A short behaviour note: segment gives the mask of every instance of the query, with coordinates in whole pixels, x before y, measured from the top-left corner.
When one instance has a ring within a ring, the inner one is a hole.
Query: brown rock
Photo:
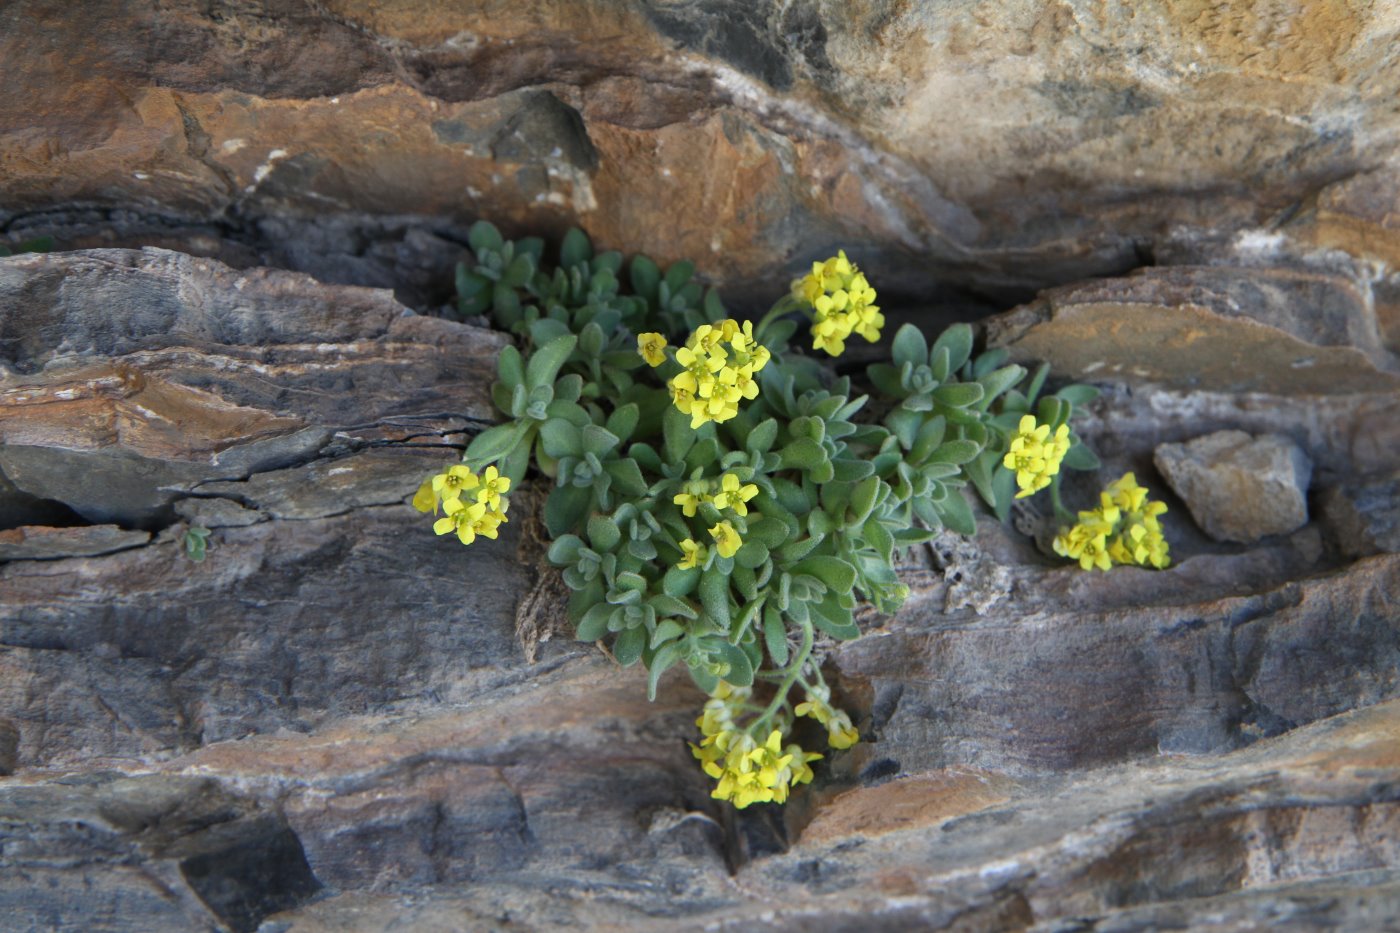
[[[154,527],[164,520],[174,499],[206,481],[234,479],[312,459],[336,436],[341,444],[439,434],[493,416],[486,390],[493,373],[487,365],[503,338],[478,329],[410,315],[385,292],[320,285],[305,276],[264,270],[236,272],[219,263],[157,250],[22,256],[0,267],[0,306],[13,310],[0,323],[0,394],[0,467],[17,490],[39,499],[59,501],[90,520]]]
[[[21,559],[53,559],[77,556],[95,556],[142,545],[149,541],[151,536],[149,532],[124,530],[114,525],[94,525],[66,528],[58,528],[41,526],[23,526],[0,531],[0,562]]]
[[[1319,190],[1320,242],[1357,242],[1385,256],[1386,210],[1352,207],[1389,190],[1358,178],[1395,158],[1394,70],[1388,21],[1375,11],[1329,6],[1299,11],[1273,3],[1221,14],[1174,2],[1123,17],[1104,10],[1025,3],[951,11],[931,22],[917,6],[763,3],[741,8],[703,1],[635,6],[615,2],[470,5],[413,0],[386,8],[348,4],[162,8],[143,0],[75,20],[48,0],[8,5],[0,45],[15,91],[0,109],[0,203],[27,228],[76,205],[98,213],[73,220],[75,233],[167,243],[175,227],[217,236],[210,222],[235,218],[260,256],[276,254],[368,284],[393,259],[371,250],[356,264],[348,242],[317,258],[288,215],[388,215],[494,219],[513,229],[550,230],[578,221],[604,245],[674,259],[724,253],[718,270],[743,295],[835,245],[863,241],[877,283],[923,293],[937,280],[1006,293],[1128,269],[1168,229],[1211,233],[1255,227],[1296,209],[1300,192]]]
[[[1130,276],[1048,290],[1039,300],[987,321],[988,344],[1010,348],[1014,359],[1049,361],[1060,376],[1075,379],[1121,381],[1197,391],[1289,395],[1327,395],[1351,393],[1393,393],[1400,389],[1400,367],[1381,343],[1369,298],[1345,278],[1285,269],[1198,267],[1145,268]]]

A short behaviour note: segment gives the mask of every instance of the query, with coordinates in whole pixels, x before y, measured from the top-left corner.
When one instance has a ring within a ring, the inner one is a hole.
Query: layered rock
[[[554,231],[578,221],[604,245],[671,259],[723,257],[712,269],[743,296],[837,244],[860,243],[883,286],[922,294],[951,285],[1001,295],[1131,269],[1172,238],[1200,239],[1277,223],[1308,223],[1308,240],[1394,260],[1397,117],[1390,105],[1400,81],[1393,55],[1393,28],[1381,10],[1267,2],[1221,11],[1173,1],[1122,11],[1090,4],[1018,2],[933,11],[917,5],[633,0],[485,5],[418,0],[373,8],[351,3],[221,4],[216,10],[131,0],[76,18],[51,0],[7,5],[0,42],[12,93],[0,107],[0,219],[15,239],[30,231],[58,233],[66,245],[176,245],[247,263],[259,257],[338,281],[395,286],[415,305],[440,299],[463,224],[484,216],[517,230]]]

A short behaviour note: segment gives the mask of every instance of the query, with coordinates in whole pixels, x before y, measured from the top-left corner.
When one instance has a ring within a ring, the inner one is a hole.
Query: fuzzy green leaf
[[[984,394],[984,387],[979,383],[957,383],[941,386],[933,390],[933,398],[937,403],[955,408],[965,408],[981,400]]]
[[[1095,470],[1100,468],[1101,462],[1094,452],[1082,443],[1075,443],[1064,456],[1062,463],[1065,468],[1081,471]]]
[[[639,626],[625,630],[619,634],[614,643],[612,650],[614,657],[622,667],[628,667],[640,660],[645,646],[647,633],[645,628]]]
[[[540,430],[541,445],[548,456],[557,459],[567,456],[581,456],[583,452],[581,432],[576,426],[563,418],[553,417],[543,423]]]
[[[905,323],[897,332],[893,342],[892,351],[893,362],[896,367],[903,367],[906,363],[917,366],[926,364],[929,358],[927,342],[923,334],[915,325]]]
[[[466,451],[466,459],[471,462],[484,464],[499,460],[513,449],[522,432],[521,426],[514,422],[491,427],[474,437]]]
[[[544,510],[544,518],[547,529],[551,537],[558,537],[579,527],[583,522],[592,500],[592,489],[570,485],[555,488],[547,498]]]
[[[580,229],[576,227],[570,229],[566,234],[561,245],[561,254],[560,265],[566,269],[581,265],[593,257],[592,245],[587,235]]]
[[[764,610],[763,617],[763,624],[764,640],[770,657],[775,665],[780,667],[787,665],[789,654],[789,649],[786,632],[786,628],[782,621],[781,614],[774,609],[770,607]]]
[[[973,345],[973,332],[971,326],[965,323],[958,323],[947,328],[936,340],[930,353],[930,363],[939,350],[946,349],[949,354],[949,368],[953,373],[960,369],[969,359]]]
[[[498,252],[504,247],[504,240],[496,227],[487,221],[481,220],[473,224],[468,232],[468,241],[472,248],[478,255],[491,251]]]
[[[607,461],[604,468],[613,481],[618,492],[625,496],[635,498],[645,495],[647,491],[647,485],[638,465],[633,459]]]
[[[730,623],[730,589],[728,577],[717,567],[712,567],[701,575],[699,586],[699,594],[702,605],[711,619],[722,628],[727,629]]]
[[[576,627],[576,637],[579,641],[592,642],[600,639],[608,632],[608,622],[616,607],[606,603],[597,603],[587,611]]]
[[[838,593],[849,592],[855,584],[856,572],[853,566],[840,558],[829,556],[813,556],[800,561],[791,568],[793,574],[805,573],[815,577],[823,582],[831,590]]]
[[[621,531],[611,516],[593,515],[587,521],[587,531],[591,547],[600,552],[608,552],[616,548],[621,539]]]
[[[682,597],[687,596],[693,592],[701,578],[701,571],[696,568],[683,569],[672,565],[666,572],[662,581],[662,589],[666,595],[674,597]]]
[[[552,386],[561,368],[577,344],[577,337],[570,334],[556,338],[541,346],[531,355],[526,367],[526,386],[532,390],[541,386]]]

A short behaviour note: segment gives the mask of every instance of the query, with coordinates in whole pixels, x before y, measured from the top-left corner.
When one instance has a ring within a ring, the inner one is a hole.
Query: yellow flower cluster
[[[799,716],[810,716],[828,729],[828,743],[835,749],[848,749],[859,741],[859,734],[845,711],[836,709],[829,704],[829,691],[825,686],[819,685],[809,691],[807,701],[797,705],[794,712]]]
[[[682,491],[673,497],[674,504],[679,505],[686,518],[694,518],[700,505],[707,502],[713,504],[719,510],[729,509],[739,516],[748,516],[747,502],[759,493],[756,484],[742,484],[736,474],[726,473],[720,477],[720,489],[715,493],[712,481],[698,480],[685,483]],[[743,543],[739,533],[727,519],[707,529],[721,557],[733,557]],[[676,566],[685,569],[701,566],[707,558],[707,548],[689,537],[680,543],[684,555]]]
[[[794,297],[812,306],[815,312],[811,331],[814,349],[823,350],[832,356],[838,356],[844,351],[846,339],[854,332],[872,343],[878,341],[885,318],[875,304],[876,293],[862,273],[848,259],[843,249],[838,255],[823,262],[814,262],[810,273],[794,282],[792,289]]]
[[[415,494],[412,504],[418,511],[436,513],[440,507],[445,514],[434,523],[434,530],[439,535],[455,532],[463,544],[471,544],[478,535],[494,539],[498,537],[498,528],[506,519],[509,502],[505,496],[511,485],[509,478],[500,476],[495,466],[488,467],[480,477],[459,463],[424,481]]]
[[[1008,451],[1003,460],[1003,466],[1015,472],[1017,483],[1020,489],[1015,498],[1024,498],[1050,485],[1052,478],[1058,474],[1063,459],[1070,447],[1068,425],[1062,425],[1051,435],[1050,425],[1038,425],[1034,416],[1027,414],[1022,417],[1016,434],[1012,437]]]
[[[690,744],[692,752],[700,761],[705,772],[718,782],[711,797],[732,802],[740,810],[754,803],[785,803],[792,787],[813,780],[810,762],[822,758],[819,754],[805,752],[795,743],[783,744],[783,732],[774,728],[760,745],[747,731],[736,728],[737,714],[751,693],[747,688],[735,688],[722,681],[697,721],[703,736],[700,745]]]
[[[1078,561],[1083,569],[1107,570],[1114,564],[1128,564],[1163,569],[1170,564],[1169,549],[1157,517],[1168,511],[1165,503],[1149,500],[1147,490],[1137,484],[1134,473],[1129,472],[1109,485],[1101,494],[1099,508],[1079,512],[1079,523],[1057,536],[1052,544],[1056,553]]]
[[[754,377],[771,359],[771,352],[754,340],[752,323],[727,319],[717,324],[699,326],[687,341],[686,346],[676,350],[675,359],[685,370],[668,380],[668,384],[676,409],[691,416],[691,428],[696,429],[710,421],[721,423],[737,416],[740,399],[753,400],[760,392]],[[647,357],[639,339],[639,350],[650,364],[653,357]]]

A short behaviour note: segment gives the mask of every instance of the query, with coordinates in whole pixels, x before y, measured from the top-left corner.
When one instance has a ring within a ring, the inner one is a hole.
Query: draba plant
[[[860,739],[848,713],[836,707],[820,670],[819,639],[848,640],[860,635],[853,613],[863,603],[893,613],[909,594],[894,571],[897,555],[945,528],[972,535],[976,524],[965,486],[1004,518],[1014,500],[1049,487],[1057,500],[1061,467],[1092,470],[1099,464],[1071,429],[1075,406],[1096,394],[1082,385],[1043,395],[1047,366],[1030,373],[999,349],[975,354],[971,327],[955,325],[930,344],[916,327],[905,325],[893,339],[892,358],[855,377],[837,376],[822,359],[841,354],[849,339],[879,340],[884,321],[869,281],[843,253],[811,268],[757,323],[729,316],[716,292],[702,288],[687,261],[662,269],[645,257],[596,252],[578,229],[564,237],[557,267],[545,268],[542,240],[506,241],[490,224],[477,223],[469,235],[475,261],[457,269],[458,309],[462,315],[486,315],[520,341],[500,354],[492,396],[506,420],[473,438],[461,463],[423,482],[413,502],[436,516],[435,531],[470,543],[507,522],[508,495],[533,466],[554,485],[542,509],[553,561],[572,593],[567,609],[581,641],[611,640],[611,653],[621,665],[645,664],[651,697],[663,672],[680,664],[709,696],[699,719],[700,741],[691,749],[717,785],[713,795],[739,806],[786,800],[791,787],[811,780],[813,754],[791,739],[800,718],[824,727],[830,748],[846,749]],[[803,321],[816,356],[791,347]]]

